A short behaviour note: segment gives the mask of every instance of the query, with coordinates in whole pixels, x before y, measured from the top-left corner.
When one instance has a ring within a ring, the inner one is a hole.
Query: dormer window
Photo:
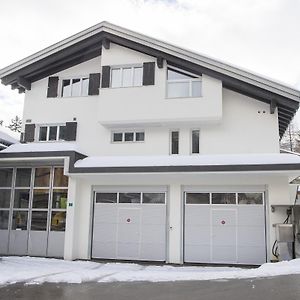
[[[76,77],[78,78],[67,79],[63,79],[62,82],[61,93],[61,97],[79,97],[88,96],[89,82],[89,77]]]
[[[202,88],[201,80],[201,76],[199,76],[173,68],[168,68],[167,73],[167,98],[182,98],[197,97],[201,97],[201,86]]]

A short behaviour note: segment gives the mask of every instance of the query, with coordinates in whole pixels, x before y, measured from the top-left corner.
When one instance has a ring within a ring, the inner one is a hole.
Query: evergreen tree
[[[11,123],[7,126],[10,130],[21,133],[22,123],[22,119],[21,121],[20,117],[17,116],[13,119],[11,119]]]

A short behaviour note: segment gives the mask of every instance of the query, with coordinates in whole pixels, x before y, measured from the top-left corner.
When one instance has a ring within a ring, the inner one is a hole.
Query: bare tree
[[[281,148],[286,150],[295,152],[299,152],[300,148],[300,132],[297,126],[295,121],[293,120],[288,127],[286,131],[281,140],[280,145]]]
[[[22,121],[20,117],[17,116],[13,119],[11,119],[11,123],[7,126],[10,130],[21,133],[22,123]]]

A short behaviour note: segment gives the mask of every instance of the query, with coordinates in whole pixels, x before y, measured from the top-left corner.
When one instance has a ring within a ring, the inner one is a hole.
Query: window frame
[[[192,128],[190,131],[190,154],[193,155],[199,155],[200,153],[200,129],[198,128]],[[199,132],[198,139],[199,139],[198,142],[199,146],[198,144],[198,152],[195,152],[194,154],[193,149],[193,133],[194,131],[198,131]]]
[[[66,123],[55,123],[53,124],[38,124],[36,125],[37,127],[35,139],[36,142],[60,142],[65,141],[65,139],[61,139],[59,138],[60,134],[60,127],[66,127]],[[57,127],[56,138],[55,140],[49,140],[50,131],[50,127]],[[40,140],[40,129],[43,127],[47,127],[46,140]]]
[[[132,143],[144,143],[145,141],[145,130],[130,130],[126,131],[120,130],[114,130],[112,131],[111,132],[111,143],[115,144]],[[132,133],[134,134],[133,141],[125,141],[125,134],[127,133]],[[144,133],[144,138],[141,142],[141,140],[137,141],[136,138],[136,134],[138,133]],[[114,134],[122,134],[122,141],[114,141]]]
[[[63,77],[59,79],[59,86],[58,88],[59,92],[58,96],[61,98],[71,98],[88,97],[88,93],[87,91],[87,95],[82,95],[83,87],[82,89],[83,79],[88,79],[88,86],[89,84],[89,79],[90,81],[89,75],[79,75],[81,76],[77,76]],[[73,80],[76,79],[80,79],[80,95],[78,96],[72,96],[72,92]],[[70,90],[71,88],[70,96],[63,96],[63,81],[66,80],[70,80]]]
[[[143,85],[143,64],[131,64],[127,65],[117,65],[111,66],[110,75],[110,85],[109,87],[113,89],[118,88],[123,88],[142,87]],[[121,70],[120,81],[120,86],[112,86],[113,78],[113,70],[119,70],[117,69]],[[130,79],[131,85],[126,86],[122,85],[124,84],[123,80],[124,76],[124,69],[131,69],[131,77]],[[134,73],[135,75],[134,69],[137,68],[141,68],[142,72],[141,71],[141,76],[140,85],[134,85],[135,79],[134,81],[135,78]]]
[[[169,132],[169,154],[172,155],[179,155],[180,151],[180,130],[178,129],[171,129]],[[178,153],[172,153],[172,143],[173,145],[172,140],[173,142],[172,137],[172,133],[174,132],[178,132]]]
[[[191,98],[199,98],[203,97],[202,88],[202,76],[177,68],[172,66],[167,66],[166,71],[166,98],[168,99],[172,99]],[[169,97],[168,93],[169,87],[169,83],[189,83],[189,95],[184,97],[180,96],[174,97]],[[192,76],[195,78],[185,79],[168,79],[168,70],[172,70],[172,71],[180,73],[187,76]],[[193,96],[192,93],[192,86],[193,82],[200,82],[201,85],[200,96]]]

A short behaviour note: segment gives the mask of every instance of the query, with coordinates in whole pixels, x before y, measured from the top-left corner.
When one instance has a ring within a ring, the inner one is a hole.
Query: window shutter
[[[53,98],[58,96],[58,83],[59,77],[55,76],[57,77],[49,77],[48,80],[48,84],[47,97],[49,98]]]
[[[29,142],[33,142],[34,141],[35,133],[35,124],[25,124],[24,143],[25,141],[25,143]]]
[[[155,62],[148,62],[143,64],[143,85],[154,85],[155,81]]]
[[[100,79],[100,73],[93,73],[89,75],[89,82],[88,95],[99,95]]]
[[[102,69],[102,85],[101,83],[102,88],[109,88],[110,86],[110,66],[103,66]]]
[[[65,140],[68,141],[76,141],[77,127],[77,122],[66,122],[66,123]]]

